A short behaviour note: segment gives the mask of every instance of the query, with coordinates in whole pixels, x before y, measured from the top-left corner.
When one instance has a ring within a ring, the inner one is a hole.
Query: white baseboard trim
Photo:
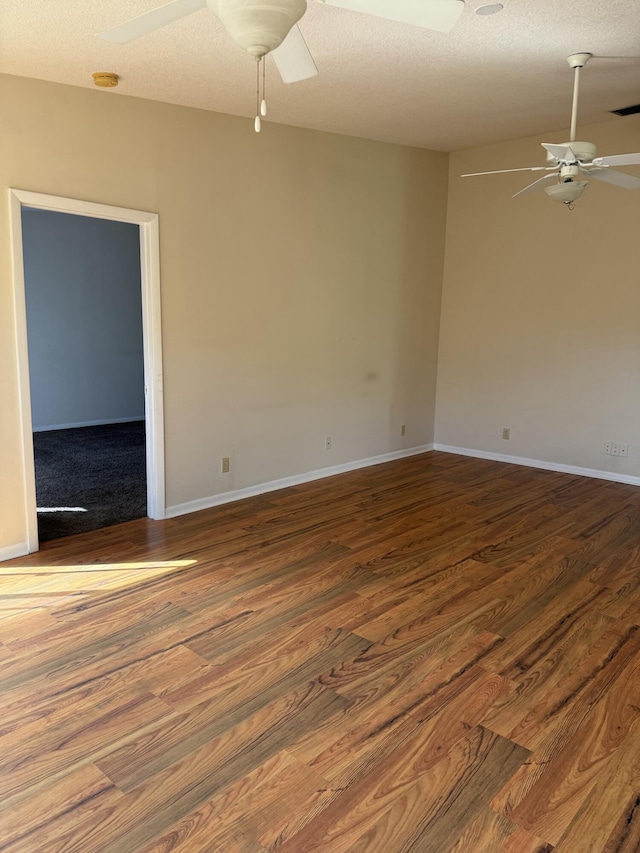
[[[640,477],[596,469],[585,468],[540,460],[519,457],[467,448],[444,445],[436,443],[433,448],[438,451],[494,461],[514,464],[546,470],[612,481],[640,487]]]
[[[373,457],[357,460],[280,479],[184,503],[166,508],[165,518],[172,518],[221,505],[325,478],[371,466],[408,457],[419,455],[434,450],[434,444],[429,444],[404,450],[396,451]]]
[[[139,422],[145,420],[144,416],[141,417],[111,418],[81,422],[41,426],[33,426],[33,432],[40,432],[67,429],[114,424]]]
[[[28,542],[17,543],[17,544],[0,547],[0,562],[4,561],[29,555],[29,546]]]

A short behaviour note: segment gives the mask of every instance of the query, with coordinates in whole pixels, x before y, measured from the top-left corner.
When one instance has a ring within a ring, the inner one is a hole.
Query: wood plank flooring
[[[0,563],[0,853],[455,853],[638,853],[640,849],[640,492],[635,487],[431,452],[161,523],[142,520],[48,544],[29,558]]]

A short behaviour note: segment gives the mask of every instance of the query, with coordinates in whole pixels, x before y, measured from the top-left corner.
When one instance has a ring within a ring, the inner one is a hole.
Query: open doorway
[[[26,505],[29,551],[37,550],[39,540],[106,526],[135,517],[164,518],[164,457],[157,214],[11,190],[16,324],[20,378]],[[69,259],[74,239],[79,250],[74,261]]]
[[[39,542],[109,526],[147,515],[145,457],[144,378],[139,226],[134,224],[22,206],[23,258]]]

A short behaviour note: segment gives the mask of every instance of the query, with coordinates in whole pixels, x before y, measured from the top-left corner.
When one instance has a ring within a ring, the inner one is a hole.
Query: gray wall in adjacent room
[[[22,217],[29,360],[33,429],[38,430],[139,419],[144,417],[144,378],[139,243],[139,229],[136,225],[23,207]]]

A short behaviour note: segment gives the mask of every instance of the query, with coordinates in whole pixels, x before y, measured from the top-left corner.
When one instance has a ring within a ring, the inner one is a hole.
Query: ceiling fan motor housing
[[[581,162],[588,163],[592,162],[597,155],[597,148],[593,143],[578,141],[569,142],[561,143],[562,146],[571,148],[571,149],[576,156],[576,160]],[[547,162],[552,163],[556,163],[559,161],[547,150]]]
[[[274,0],[270,3],[257,0],[218,0],[215,11],[231,38],[240,46],[256,57],[263,56],[279,47],[295,24],[301,19],[307,8],[306,0]]]

